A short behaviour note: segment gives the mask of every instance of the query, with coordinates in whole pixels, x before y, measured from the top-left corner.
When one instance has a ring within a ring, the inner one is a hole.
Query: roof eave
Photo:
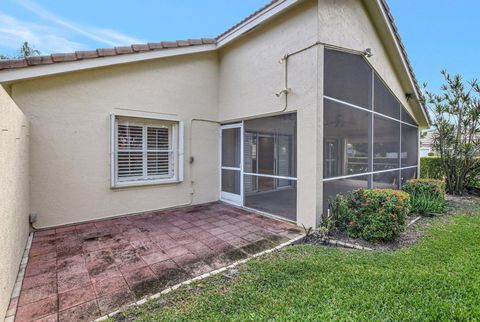
[[[12,82],[19,81],[46,76],[95,68],[135,62],[144,61],[160,58],[191,54],[217,50],[217,45],[213,43],[207,44],[192,46],[158,50],[121,55],[102,57],[91,59],[77,60],[68,62],[56,63],[44,65],[32,66],[25,68],[21,68],[7,69],[0,71],[0,83],[8,84]]]
[[[390,19],[386,10],[389,7],[385,0],[375,0],[375,4],[377,8],[380,12],[382,16],[384,22],[388,30],[390,36],[393,41],[395,47],[395,51],[400,59],[401,65],[404,72],[408,77],[408,81],[413,91],[414,97],[416,102],[420,108],[425,121],[426,127],[429,127],[431,124],[431,120],[426,107],[423,102],[423,97],[422,93],[415,76],[413,73],[413,69],[406,55],[406,52],[403,48],[403,44],[400,42],[398,33],[394,29],[394,22]]]

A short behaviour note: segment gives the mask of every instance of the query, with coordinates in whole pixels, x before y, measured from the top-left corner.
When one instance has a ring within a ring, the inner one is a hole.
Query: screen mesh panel
[[[372,77],[372,71],[370,67],[363,57],[358,55],[354,55],[338,51],[326,49],[324,59],[324,75],[325,79],[324,86],[324,95],[337,99],[365,108],[371,109]]]
[[[355,189],[362,188],[368,188],[368,182],[369,176],[357,176],[351,178],[339,179],[328,181],[323,182],[323,211],[327,212],[329,204],[329,199],[334,198],[337,194],[341,194],[349,192]]]
[[[401,106],[397,99],[394,96],[388,89],[381,79],[375,73],[374,80],[374,111],[392,117],[396,119],[400,119],[400,110]]]
[[[297,173],[296,167],[297,161],[296,146],[297,142],[296,113],[287,114],[244,121],[244,160],[243,169],[245,174],[243,183],[244,187],[244,206],[291,220],[296,220],[296,180],[291,180],[295,178]]]
[[[403,124],[401,126],[402,135],[401,142],[402,140],[401,159],[401,163],[402,167],[413,166],[418,164],[418,128]]]
[[[399,179],[400,171],[396,170],[398,171],[385,172],[377,173],[373,174],[373,188],[380,189],[399,189]]]
[[[403,186],[408,180],[417,178],[418,176],[418,167],[413,167],[415,168],[402,169],[401,172],[401,185]]]
[[[404,107],[402,105],[401,112],[401,120],[404,122],[417,126],[417,124]]]
[[[280,184],[280,179],[268,178],[258,176],[246,175],[244,177],[244,189],[245,193],[244,198],[244,203],[246,207],[269,213],[280,217],[294,221],[296,220],[297,194],[297,183],[293,180],[282,179],[282,184]]]
[[[240,194],[240,171],[234,170],[222,169],[222,191],[231,193],[236,194]]]
[[[374,118],[374,124],[373,159],[373,171],[377,171],[391,169],[395,169],[399,168],[400,160],[400,123],[396,121],[385,118],[375,115]]]
[[[370,113],[335,102],[325,99],[324,106],[324,178],[363,173],[368,172],[369,138],[369,131],[368,127],[369,123]]]
[[[404,169],[402,168],[418,165],[418,128],[414,120],[397,98],[378,74],[366,61],[362,55],[325,48],[324,63],[324,83],[323,170],[323,211],[328,210],[328,197],[357,188],[383,188],[398,189],[402,182],[417,175],[417,169]]]

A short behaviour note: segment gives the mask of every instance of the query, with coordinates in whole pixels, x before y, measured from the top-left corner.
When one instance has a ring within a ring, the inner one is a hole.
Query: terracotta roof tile
[[[216,41],[217,40],[235,29],[250,19],[264,10],[268,8],[276,3],[280,1],[281,0],[272,0],[267,4],[254,12],[230,28],[225,31],[221,34],[216,37]]]
[[[160,42],[156,43],[148,43],[148,45],[151,50],[162,49],[163,47],[162,43]]]
[[[417,91],[420,96],[420,99],[423,99],[422,92],[420,88],[419,84],[417,80],[412,66],[405,47],[402,40],[392,14],[386,0],[381,0],[382,5],[386,13],[395,35],[400,46],[401,51],[411,75],[412,78]],[[431,121],[428,113],[426,113],[428,119]]]
[[[91,50],[87,51],[78,51],[75,53],[78,60],[79,59],[86,59],[95,58],[99,57],[98,52],[95,50]]]
[[[121,54],[128,54],[133,53],[133,50],[131,46],[116,46],[115,49],[116,53],[120,55]]]
[[[175,42],[173,41],[163,41],[162,44],[163,47],[166,48],[173,48],[178,47],[178,45],[176,41]]]
[[[112,56],[116,55],[116,52],[114,48],[106,48],[102,49],[97,49],[97,52],[99,57]]]
[[[26,61],[29,66],[39,65],[46,64],[52,64],[53,62],[53,60],[51,56],[33,56],[26,58]]]
[[[149,48],[148,44],[133,44],[132,47],[133,51],[138,52],[143,52],[148,51],[150,50],[150,46]]]
[[[187,41],[183,40],[178,40],[177,43],[178,46],[181,47],[190,46],[190,44],[188,40]]]
[[[3,69],[19,68],[26,67],[28,66],[27,61],[24,59],[13,59],[11,60],[0,60],[0,70]]]
[[[202,40],[200,39],[190,39],[187,41],[191,44],[189,45],[200,45],[202,44]]]
[[[212,44],[216,43],[216,39],[208,38],[202,38],[201,40],[203,44]]]
[[[56,54],[52,54],[51,57],[54,62],[64,62],[77,60],[76,54],[74,53],[60,53]]]

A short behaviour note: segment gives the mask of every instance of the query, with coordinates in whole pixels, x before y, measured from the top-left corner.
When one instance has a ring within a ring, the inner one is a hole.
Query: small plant
[[[447,203],[445,199],[445,191],[446,185],[444,181],[433,179],[413,179],[406,182],[402,189],[410,194],[411,212],[427,216],[429,215],[446,212],[447,207]]]
[[[340,206],[335,203],[335,200],[329,200],[329,208],[330,210],[325,213],[322,213],[320,227],[318,228],[318,232],[321,236],[322,240],[325,241],[329,239],[332,234],[336,229],[336,218],[335,214],[339,211],[336,209]]]
[[[360,238],[371,242],[388,241],[398,237],[406,228],[406,216],[408,215],[410,205],[408,193],[401,191],[386,189],[357,189],[345,195],[337,195],[335,199],[331,202],[334,215],[336,219],[336,226],[340,229],[346,232],[348,236],[355,238]]]
[[[313,228],[312,227],[308,227],[308,228],[302,224],[303,229],[304,231],[305,237],[306,237],[310,236],[313,230]]]

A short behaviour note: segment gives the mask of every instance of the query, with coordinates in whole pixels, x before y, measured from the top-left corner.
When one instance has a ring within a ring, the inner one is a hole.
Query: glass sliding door
[[[242,124],[235,124],[231,125],[226,125],[221,127],[221,200],[238,205],[242,205],[242,178],[241,171],[242,161],[241,159],[242,155],[241,151],[242,143]]]

